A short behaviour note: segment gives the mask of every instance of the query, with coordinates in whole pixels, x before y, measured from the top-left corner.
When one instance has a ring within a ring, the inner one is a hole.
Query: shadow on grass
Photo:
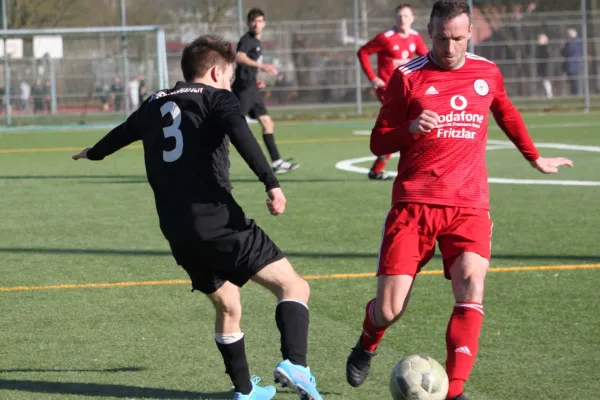
[[[160,399],[183,400],[185,399],[204,400],[232,399],[233,391],[215,392],[207,392],[185,391],[171,389],[155,388],[108,384],[72,382],[53,382],[47,381],[25,380],[0,379],[0,391],[6,390],[24,392],[50,394],[56,394],[75,395],[93,397],[107,397],[133,399]],[[321,395],[331,395],[342,396],[342,393],[321,391]],[[277,393],[285,393],[294,394],[291,390],[284,390]],[[105,370],[97,370],[101,373]],[[66,371],[75,371],[73,370],[63,370]]]
[[[146,370],[146,368],[136,367],[122,367],[118,368],[98,369],[34,369],[0,369],[0,373],[16,373],[39,372],[97,372],[106,373],[129,372],[138,372]]]
[[[48,394],[58,394],[73,395],[93,397],[108,397],[134,399],[175,399],[173,400],[185,399],[196,400],[231,399],[233,392],[229,391],[225,392],[206,392],[186,391],[169,389],[106,384],[71,382],[53,382],[47,381],[25,380],[0,379],[0,391],[6,390]]]
[[[145,175],[28,175],[20,176],[16,175],[12,176],[0,176],[0,180],[58,180],[79,179],[84,181],[77,183],[94,184],[135,184],[148,183],[147,179]],[[280,181],[291,183],[295,182],[300,183],[338,182],[345,182],[348,180],[340,179],[307,178],[299,179],[295,179],[292,177],[287,177],[283,179],[279,177]],[[260,183],[257,178],[232,178],[230,183]]]
[[[146,180],[146,176],[137,174],[138,175],[27,175],[19,176],[21,175],[0,176],[0,180],[41,180],[64,179],[135,179]]]
[[[38,248],[0,247],[0,253],[43,254],[98,255],[121,256],[171,256],[171,252],[167,250],[160,250],[112,249],[59,248]],[[600,255],[550,254],[495,254],[491,257],[493,261],[512,260],[538,260],[563,261],[576,261],[584,263],[600,263]],[[369,252],[313,252],[289,251],[284,253],[290,257],[321,258],[346,259],[377,259],[378,254]],[[433,258],[440,259],[439,253]]]

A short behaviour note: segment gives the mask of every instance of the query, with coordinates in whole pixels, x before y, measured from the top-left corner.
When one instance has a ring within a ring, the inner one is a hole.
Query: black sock
[[[276,161],[280,159],[280,154],[279,154],[277,146],[275,142],[274,134],[264,134],[263,132],[263,139],[268,151],[272,161]]]
[[[243,394],[249,394],[252,390],[252,384],[250,380],[250,376],[245,349],[244,336],[241,339],[233,343],[227,344],[216,342],[218,348],[223,358],[226,370],[225,372],[229,375],[236,392],[239,392]]]
[[[284,360],[289,360],[294,364],[306,367],[307,365],[306,359],[308,343],[309,315],[309,311],[307,307],[301,303],[294,301],[285,301],[278,304],[276,311],[276,322],[281,335],[281,352]]]

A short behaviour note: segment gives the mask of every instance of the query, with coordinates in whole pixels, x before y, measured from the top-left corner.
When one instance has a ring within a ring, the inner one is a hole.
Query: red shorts
[[[410,275],[414,277],[434,255],[436,239],[439,245],[443,260],[445,278],[450,279],[449,269],[459,255],[465,252],[474,252],[489,260],[491,256],[491,247],[492,223],[488,210],[477,208],[431,205],[414,203],[398,203],[393,205],[385,221],[382,241],[379,257],[377,275]]]

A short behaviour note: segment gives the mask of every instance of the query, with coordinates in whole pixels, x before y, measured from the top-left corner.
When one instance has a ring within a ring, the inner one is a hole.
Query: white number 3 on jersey
[[[175,137],[175,147],[171,150],[167,151],[163,151],[163,160],[166,162],[173,162],[181,157],[183,149],[183,138],[182,133],[179,129],[181,121],[181,111],[175,102],[167,102],[160,109],[163,117],[170,113],[173,121],[169,126],[163,128],[163,133],[166,138],[171,137]]]

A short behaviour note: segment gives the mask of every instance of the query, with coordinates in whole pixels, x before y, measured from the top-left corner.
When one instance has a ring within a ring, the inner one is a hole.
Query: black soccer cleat
[[[372,170],[370,170],[368,174],[368,178],[371,180],[379,180],[383,181],[391,179],[391,177],[388,173],[381,171],[383,172],[375,172]]]
[[[469,400],[467,396],[463,394],[461,394],[457,396],[450,399],[446,399],[449,400]]]
[[[347,359],[346,368],[346,375],[348,383],[353,387],[359,387],[369,375],[371,359],[376,355],[376,353],[363,350],[360,344],[360,338]]]
[[[282,160],[277,164],[273,166],[273,169],[274,173],[278,174],[290,172],[298,168],[299,168],[300,164],[293,161],[293,159],[285,159],[287,160]]]

